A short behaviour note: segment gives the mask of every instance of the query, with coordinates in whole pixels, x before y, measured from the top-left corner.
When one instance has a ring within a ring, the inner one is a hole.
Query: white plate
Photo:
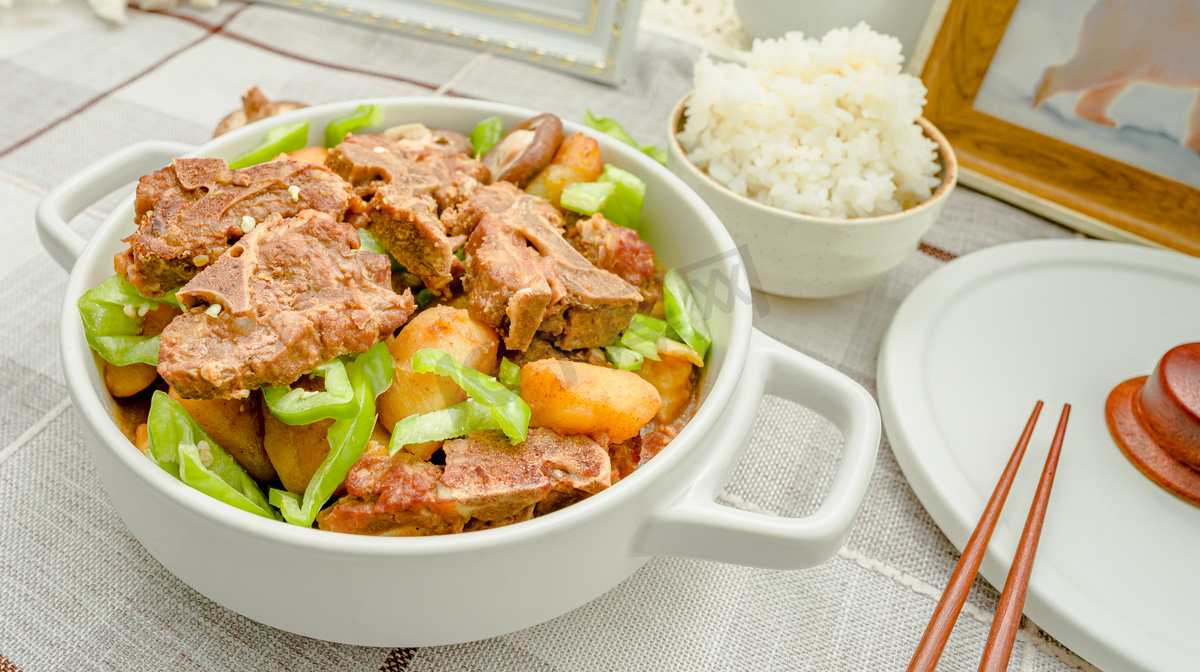
[[[1037,399],[1046,403],[980,572],[998,589],[1003,586],[1063,403],[1073,406],[1025,606],[1025,615],[1078,654],[1103,670],[1200,670],[1200,509],[1173,497],[1142,475],[1122,454],[1109,435],[1103,412],[1109,390],[1128,378],[1149,374],[1162,354],[1177,344],[1200,340],[1200,260],[1171,252],[1100,241],[1032,241],[989,248],[958,259],[927,278],[902,304],[881,347],[878,368],[879,397],[886,433],[904,474],[933,519],[959,549],[966,543]]]

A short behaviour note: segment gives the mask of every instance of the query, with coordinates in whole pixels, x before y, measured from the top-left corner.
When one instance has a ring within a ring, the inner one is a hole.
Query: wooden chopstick
[[[1027,588],[1045,515],[1071,407],[1065,403],[1059,422],[1016,554],[1005,584],[979,668],[980,672],[1002,672],[1006,670],[1021,618]]]
[[[976,576],[987,546],[1044,403],[1038,400],[1010,459],[969,540],[965,547],[908,667],[908,672],[934,672],[940,657]]]

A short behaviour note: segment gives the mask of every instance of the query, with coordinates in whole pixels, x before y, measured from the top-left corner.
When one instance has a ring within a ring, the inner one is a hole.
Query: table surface
[[[554,621],[503,637],[457,646],[393,650],[328,644],[262,626],[212,603],[170,575],[127,532],[100,485],[69,404],[57,353],[57,326],[66,276],[38,243],[32,217],[45,191],[96,160],[133,142],[157,138],[201,144],[248,87],[258,85],[272,98],[319,102],[379,96],[449,95],[513,103],[581,120],[585,108],[622,120],[637,138],[662,144],[669,110],[690,87],[692,65],[703,47],[718,51],[743,43],[728,1],[648,0],[633,66],[626,84],[615,89],[510,60],[264,6],[230,1],[204,12],[185,7],[155,13],[131,9],[125,26],[114,27],[93,17],[82,2],[20,0],[0,13],[0,223],[10,260],[0,268],[0,310],[6,324],[0,344],[0,672],[97,669],[310,670],[903,670],[959,555],[909,489],[885,438],[865,503],[847,544],[829,562],[805,571],[774,571],[659,557],[606,595]],[[760,296],[756,327],[851,376],[873,393],[880,340],[900,302],[925,277],[959,255],[1010,241],[1076,236],[1073,232],[966,188],[958,188],[917,252],[870,290],[835,300],[806,301]],[[787,516],[813,512],[832,478],[841,437],[828,421],[789,402],[768,398],[743,460],[718,498],[729,506]],[[975,669],[999,594],[979,578],[943,656],[942,669]],[[1095,670],[1026,619],[1019,634],[1009,670]],[[71,224],[86,236],[127,191],[100,200]]]

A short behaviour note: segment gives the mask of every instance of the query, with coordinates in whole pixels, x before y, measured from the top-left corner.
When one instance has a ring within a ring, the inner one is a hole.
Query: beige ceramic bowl
[[[957,161],[953,150],[944,136],[923,117],[918,120],[926,135],[938,144],[942,183],[929,199],[916,206],[895,214],[855,219],[841,219],[804,215],[773,208],[737,194],[712,179],[689,160],[675,135],[682,127],[689,94],[678,103],[671,115],[668,128],[669,169],[677,175],[710,206],[734,239],[746,264],[751,285],[757,289],[778,295],[801,298],[825,298],[845,295],[868,288],[884,275],[902,263],[917,247],[921,238],[932,226],[956,184]]]

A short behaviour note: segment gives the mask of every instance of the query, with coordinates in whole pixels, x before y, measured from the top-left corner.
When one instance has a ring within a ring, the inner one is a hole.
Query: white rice
[[[901,73],[901,45],[895,38],[878,34],[862,23],[851,29],[834,29],[818,42],[794,31],[777,40],[756,40],[751,51],[735,55],[741,63],[718,63],[703,55],[695,66],[693,94],[686,108],[687,120],[678,138],[692,162],[734,192],[774,207],[798,213],[837,218],[864,217],[897,212],[926,200],[939,185],[936,146],[915,122],[925,102],[926,89],[918,78]]]

